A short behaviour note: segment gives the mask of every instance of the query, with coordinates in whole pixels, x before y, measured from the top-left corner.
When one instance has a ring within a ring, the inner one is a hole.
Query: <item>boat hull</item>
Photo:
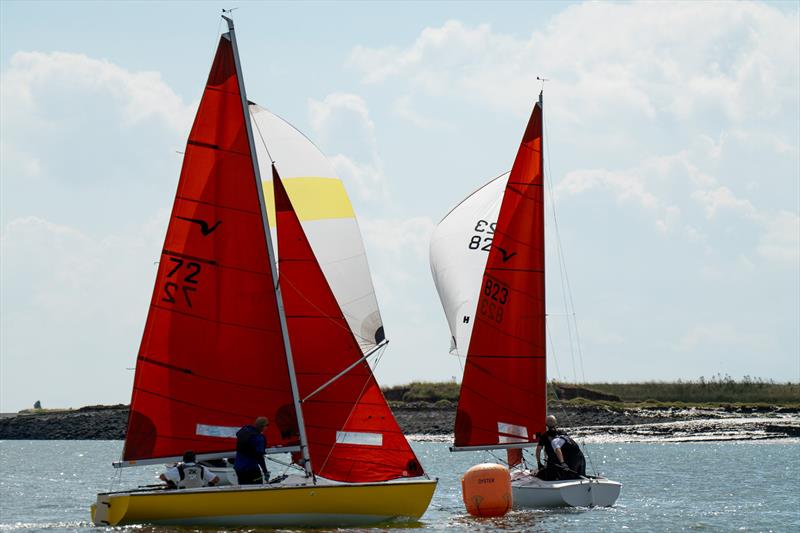
[[[524,476],[512,480],[513,507],[517,509],[534,508],[568,507],[605,507],[614,505],[620,493],[622,484],[603,478],[596,478],[561,481],[544,481],[532,476]]]
[[[290,486],[259,486],[209,487],[200,489],[105,493],[98,494],[97,503],[92,506],[92,521],[98,526],[134,524],[193,525],[198,526],[266,526],[273,527],[358,526],[396,520],[416,520],[422,516],[429,504],[437,484],[436,480],[405,481],[399,480],[379,483],[339,484]]]

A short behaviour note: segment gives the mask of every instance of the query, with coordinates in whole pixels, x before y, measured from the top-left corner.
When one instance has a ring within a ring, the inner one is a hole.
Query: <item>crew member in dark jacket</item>
[[[576,442],[564,432],[557,429],[557,422],[555,416],[549,415],[546,419],[547,431],[539,435],[539,440],[536,450],[536,457],[538,469],[536,476],[544,480],[559,480],[576,479],[585,476],[585,458]],[[542,448],[546,453],[546,466],[542,465],[541,456]]]
[[[261,484],[269,480],[269,472],[266,466],[264,456],[267,442],[264,433],[269,425],[268,417],[257,417],[253,424],[242,427],[237,433],[236,454],[234,468],[240,485],[251,484]]]

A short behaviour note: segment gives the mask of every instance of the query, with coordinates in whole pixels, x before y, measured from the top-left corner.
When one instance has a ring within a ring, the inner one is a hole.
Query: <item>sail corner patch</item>
[[[382,446],[382,433],[350,432],[337,431],[336,436],[336,444],[349,444],[375,446]]]
[[[520,443],[529,442],[528,435],[528,431],[527,427],[503,422],[498,422],[497,425],[499,435],[498,438],[498,443],[501,444]]]
[[[212,425],[196,424],[196,435],[223,438],[235,438],[237,431],[241,428],[226,426],[214,426]]]

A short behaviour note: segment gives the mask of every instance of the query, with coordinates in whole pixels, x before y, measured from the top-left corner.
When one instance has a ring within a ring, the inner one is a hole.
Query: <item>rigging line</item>
[[[274,462],[283,466],[288,467],[284,471],[285,474],[288,470],[288,468],[295,468],[301,471],[305,471],[303,469],[294,463],[287,463],[287,462],[276,459],[270,455],[267,455],[266,458],[268,460]]]
[[[217,44],[221,36],[221,26],[223,22],[222,16],[219,18],[215,34],[215,37],[212,42],[211,50],[210,55],[211,59],[210,63],[214,64],[213,63],[214,58]]]
[[[121,486],[122,469],[117,469],[120,471],[118,471],[116,476],[112,476],[109,485],[109,491],[107,492],[113,492],[114,490],[115,485],[117,486]]]
[[[326,388],[361,363],[367,361],[368,357],[378,351],[382,347],[389,343],[386,339],[374,348],[366,353],[360,358],[348,366],[316,389],[300,401],[302,403],[308,400]]]
[[[551,178],[547,182],[550,199],[551,209],[553,216],[553,220],[558,263],[561,282],[562,296],[564,298],[565,308],[572,301],[566,269],[566,263],[561,242],[556,213],[555,202],[555,197]],[[567,326],[573,372],[573,380],[578,383],[577,374],[578,369],[575,363],[575,347],[573,343],[573,324],[568,319]],[[549,143],[544,146],[548,156],[546,162],[548,169],[548,175],[553,176],[550,160]],[[581,374],[584,381],[585,381],[582,358],[579,350],[579,360],[581,368]],[[544,120],[543,121],[543,129],[549,131]],[[568,314],[570,309],[566,308]],[[572,310],[574,314],[574,307]]]
[[[561,415],[565,421],[569,421],[570,418],[563,404],[560,400],[558,396],[556,385],[554,382],[552,388],[553,397],[554,397],[560,410]],[[590,466],[596,477],[598,472],[595,466],[591,455],[588,448],[585,443],[585,439],[580,439],[580,445],[584,450]],[[548,327],[547,333],[552,348],[552,336]],[[556,368],[557,373],[560,374],[555,356],[553,358]]]
[[[275,160],[273,159],[269,150],[267,144],[260,127],[257,121],[253,119],[251,122],[254,124],[257,131],[262,144],[269,158],[271,163],[274,164]],[[248,115],[253,118],[253,113],[251,110],[248,102]],[[276,216],[277,218],[277,211]],[[277,227],[277,221],[276,224]]]
[[[370,377],[377,384],[371,369],[370,373],[366,375],[362,388],[351,408],[345,421],[342,425],[342,429],[346,427],[361,399],[370,381]],[[337,443],[334,441],[333,445],[329,449],[328,453],[325,458],[319,470],[320,473],[325,467]],[[380,349],[379,353],[378,360],[384,351]]]
[[[551,190],[552,207],[559,250],[559,255],[560,259],[563,263],[564,273],[569,301],[569,306],[566,310],[572,312],[572,319],[574,328],[580,367],[582,380],[586,383],[584,360],[583,362],[582,345],[578,328],[578,324],[568,271],[566,264],[566,259],[558,228],[556,216],[554,196]],[[549,144],[547,145],[548,153],[548,167],[549,165]],[[552,182],[550,186],[552,190]]]
[[[288,278],[281,276],[279,270],[279,282],[285,282],[293,288],[297,294],[305,300],[308,304],[321,313],[319,318],[328,320],[338,327],[349,332],[354,338],[362,340],[366,343],[371,344],[375,344],[374,339],[370,339],[361,336],[356,333],[350,328],[346,318],[342,311],[342,319],[345,325],[343,325],[338,322],[338,318],[329,316],[313,302],[307,298],[299,288],[291,282]],[[341,308],[334,294],[333,296],[341,313]]]

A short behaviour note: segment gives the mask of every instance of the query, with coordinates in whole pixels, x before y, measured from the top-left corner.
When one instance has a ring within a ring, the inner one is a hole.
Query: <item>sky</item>
[[[348,188],[361,227],[389,343],[375,370],[381,385],[460,379],[463,362],[448,353],[450,334],[430,274],[427,243],[435,225],[455,204],[491,178],[509,170],[544,76],[546,167],[548,186],[548,327],[551,332],[548,377],[585,382],[696,379],[717,374],[798,382],[800,375],[800,27],[797,2],[519,3],[416,3],[18,2],[0,1],[0,412],[17,411],[40,401],[45,408],[129,402],[136,357],[181,164],[180,159],[222,27],[218,12],[233,6],[248,97],[288,120],[313,140],[331,160]],[[558,272],[563,259],[569,283]]]

